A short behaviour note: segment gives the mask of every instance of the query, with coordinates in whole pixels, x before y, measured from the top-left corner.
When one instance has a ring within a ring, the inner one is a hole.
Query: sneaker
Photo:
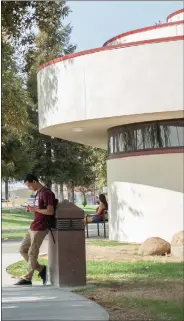
[[[47,281],[47,268],[48,267],[44,266],[40,273],[38,274],[39,278],[40,276],[43,281],[43,285],[46,285]]]
[[[13,285],[32,285],[32,281],[27,279],[21,279],[15,284]]]

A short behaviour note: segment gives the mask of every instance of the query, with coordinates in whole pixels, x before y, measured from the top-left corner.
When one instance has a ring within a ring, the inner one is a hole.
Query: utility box
[[[53,238],[50,231],[49,233],[48,252],[48,263],[50,282],[52,284],[60,287],[65,286],[81,286],[86,284],[86,264],[85,241],[85,226],[83,221],[84,217],[84,211],[72,203],[67,200],[65,200],[58,204],[56,212],[56,216],[55,229],[51,229],[55,240],[54,244]]]

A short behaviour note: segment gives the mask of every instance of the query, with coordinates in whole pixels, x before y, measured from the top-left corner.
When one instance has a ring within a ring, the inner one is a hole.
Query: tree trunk
[[[8,180],[5,180],[5,199],[8,200],[9,198],[9,191],[8,184]]]
[[[54,188],[55,196],[58,200],[58,195],[59,197],[58,192],[58,184],[54,184]]]
[[[74,190],[74,186],[72,183],[71,192],[72,200],[71,198],[72,203],[75,203],[75,195]]]
[[[45,179],[46,183],[46,188],[47,186],[50,190],[52,187],[52,180],[51,176],[52,177],[51,173],[52,169],[52,156],[51,143],[49,140],[46,144],[46,157],[48,160],[48,164],[50,164],[50,166],[48,166],[48,178]]]
[[[68,196],[68,200],[73,203],[74,203],[75,196],[74,198],[75,194],[74,196],[74,186],[73,181],[72,184],[71,182],[69,186],[67,186]]]
[[[60,184],[60,192],[59,199],[61,203],[64,199],[63,185],[64,184]]]
[[[50,179],[46,179],[45,182],[45,186],[50,189],[52,189],[52,181]]]
[[[96,202],[96,182],[94,182],[94,186],[92,198],[93,199],[93,203],[95,206]]]

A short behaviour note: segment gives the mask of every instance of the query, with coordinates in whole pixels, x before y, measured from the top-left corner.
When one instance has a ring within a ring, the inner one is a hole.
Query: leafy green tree
[[[93,170],[94,170],[95,174],[95,179],[96,185],[98,189],[102,189],[102,187],[107,186],[107,170],[106,163],[107,155],[107,151],[98,148],[94,148],[93,151],[94,157],[96,158],[96,162],[95,162]]]
[[[30,132],[36,133],[37,127],[34,122],[30,122],[29,115],[34,113],[36,97],[30,100],[30,91],[27,91],[27,84],[25,82],[25,68],[21,70],[22,64],[20,63],[23,57],[23,53],[25,54],[32,49],[32,53],[35,46],[35,36],[33,32],[33,28],[40,28],[45,35],[47,31],[51,34],[53,26],[57,27],[61,16],[64,18],[69,12],[69,8],[65,5],[65,1],[56,2],[52,1],[47,2],[47,7],[44,2],[36,1],[1,1],[2,23],[2,173],[3,178],[7,180],[13,177],[21,178],[24,172],[33,168],[34,164],[35,149],[30,150],[32,144],[31,140],[34,136],[29,136]],[[35,79],[33,91],[37,96],[36,87],[36,68],[35,71]],[[57,25],[53,22],[57,17]],[[71,28],[68,26],[65,34]],[[28,149],[31,153],[27,153]],[[62,26],[59,27],[61,31]],[[47,51],[49,52],[50,48]],[[36,120],[37,123],[37,115]]]
[[[70,36],[72,29],[70,25],[64,26],[64,20],[70,12],[70,10],[65,1],[47,1],[47,5],[41,1],[1,1],[2,17],[2,28],[3,32],[2,41],[2,78],[3,86],[2,90],[3,98],[2,102],[3,106],[2,146],[3,162],[3,169],[4,177],[8,178],[12,177],[20,179],[25,171],[32,171],[42,179],[46,185],[50,187],[52,183],[61,184],[66,183],[71,190],[74,198],[74,186],[79,185],[89,187],[95,180],[97,176],[101,183],[105,178],[105,169],[104,164],[103,151],[55,138],[45,136],[39,133],[38,126],[37,76],[38,66],[50,60],[74,52],[76,47],[70,43]],[[26,164],[26,166],[23,165],[23,159]]]
[[[2,163],[2,178],[6,183],[6,197],[8,197],[8,191],[7,184],[8,180],[24,175],[25,172],[32,167],[32,163],[27,153],[26,148],[22,140],[26,133],[29,123],[27,111],[28,100],[28,96],[21,77],[18,72],[18,67],[15,60],[15,51],[13,46],[7,37],[5,32],[2,32],[2,124],[1,128],[2,132],[1,141]]]
[[[34,120],[35,130],[31,133],[35,138],[33,141],[34,148],[36,151],[36,158],[38,161],[34,168],[34,172],[38,174],[47,186],[51,186],[52,182],[59,184],[66,183],[74,196],[74,186],[80,184],[89,184],[95,178],[92,169],[92,150],[88,147],[59,139],[45,136],[40,134],[38,136],[38,127],[36,116]],[[36,76],[39,65],[44,63],[51,59],[71,53],[75,50],[75,47],[69,43],[69,39],[71,31],[71,25],[64,26],[62,22],[63,17],[62,12],[58,12],[52,25],[44,27],[43,24],[39,26],[40,31],[35,38],[35,48],[28,51],[26,55],[26,65],[25,69],[28,75],[27,87],[36,111],[37,109],[37,89]],[[64,11],[64,18],[69,12],[69,8],[67,7],[62,7]],[[35,111],[35,116],[38,115]]]
[[[28,123],[27,114],[27,104],[28,100],[27,93],[22,80],[18,73],[18,69],[14,57],[15,52],[13,47],[7,39],[6,34],[2,31],[2,55],[1,59],[2,65],[2,123],[4,130],[13,133],[11,134],[19,135],[23,134],[26,127]]]
[[[65,182],[68,174],[66,166],[66,154],[70,143],[57,139],[43,135],[38,132],[38,117],[37,78],[38,67],[49,60],[61,56],[65,55],[74,51],[76,47],[70,44],[69,41],[71,30],[71,25],[64,26],[63,21],[70,11],[63,0],[62,2],[50,2],[49,7],[50,13],[52,10],[52,19],[49,18],[47,11],[44,6],[36,6],[36,12],[45,18],[38,20],[39,33],[35,37],[34,42],[35,46],[34,48],[30,48],[25,56],[25,71],[27,74],[27,87],[32,103],[32,107],[30,111],[30,119],[34,126],[31,130],[30,134],[33,138],[30,148],[36,151],[36,163],[34,167],[34,171],[49,188],[53,182],[54,183],[61,184]],[[45,25],[44,20],[45,19],[50,22]]]

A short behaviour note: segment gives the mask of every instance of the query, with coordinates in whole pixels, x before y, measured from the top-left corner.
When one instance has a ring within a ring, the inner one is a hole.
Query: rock
[[[177,233],[173,236],[171,243],[171,254],[176,257],[179,257],[184,258],[184,231],[181,231]]]
[[[161,238],[157,237],[150,237],[152,238],[148,238],[140,247],[138,253],[142,255],[162,255],[169,254],[171,250],[171,246],[170,243]]]
[[[181,231],[177,233],[173,236],[171,243],[171,245],[183,245],[184,243],[184,231]]]

